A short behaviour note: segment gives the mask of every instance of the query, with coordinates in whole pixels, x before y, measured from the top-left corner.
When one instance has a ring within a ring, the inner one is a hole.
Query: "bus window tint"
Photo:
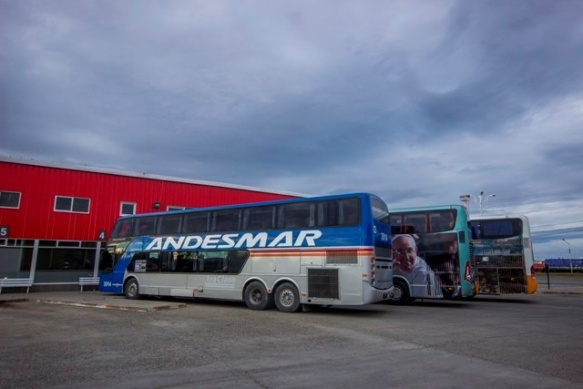
[[[320,227],[331,226],[336,225],[337,215],[337,210],[336,203],[331,201],[326,201],[317,203],[316,208],[316,221],[317,219],[316,225]]]
[[[236,274],[240,273],[249,256],[248,250],[214,251],[215,250],[203,251],[186,250],[188,251],[158,252],[139,252],[135,254],[127,269],[130,272],[141,273],[145,272],[150,273],[156,272],[205,273],[223,273]]]
[[[373,218],[385,224],[389,224],[390,222],[389,213],[388,208],[385,202],[384,202],[378,198],[371,196],[371,200],[372,214]]]
[[[127,268],[128,272],[159,272],[161,269],[160,257],[160,253],[156,252],[139,252],[134,255],[132,260],[129,264]]]
[[[455,210],[447,211],[431,212],[429,215],[430,220],[431,232],[438,232],[449,231],[453,229],[455,225],[457,214]]]
[[[279,207],[278,224],[278,228],[283,229],[306,228],[315,226],[315,211],[314,213],[315,204],[311,202],[301,202],[299,203],[282,205]]]
[[[136,235],[141,236],[147,235],[151,235],[155,234],[156,230],[156,218],[153,216],[149,217],[142,217],[136,219]]]
[[[404,220],[404,224],[409,228],[416,233],[423,233],[428,232],[426,216],[425,214],[416,214],[412,213],[414,214],[409,214],[405,216]]]
[[[254,207],[245,209],[244,214],[244,230],[265,230],[274,228],[275,210],[275,206],[267,206],[265,207]]]
[[[500,238],[521,235],[522,227],[522,222],[518,219],[508,219],[506,220],[501,220],[489,221],[483,220],[481,224],[482,224],[482,237],[496,237]]]
[[[357,225],[360,221],[360,204],[358,198],[350,198],[346,199],[330,200],[316,203],[316,225],[321,227],[332,226],[348,226]]]
[[[184,221],[183,232],[186,233],[199,233],[206,232],[210,229],[208,227],[210,212],[202,212],[198,213],[185,214]]]
[[[117,221],[111,234],[111,238],[126,238],[132,236],[134,236],[133,232],[133,228],[134,218],[130,218],[128,219],[121,219]]]
[[[358,198],[353,198],[349,199],[342,199],[338,200],[338,220],[337,225],[344,226],[357,225],[360,221],[360,204]],[[381,216],[381,219],[385,217],[386,216]],[[388,216],[388,210],[386,214]]]
[[[180,232],[181,216],[180,214],[170,214],[159,217],[158,224],[158,234],[176,234]]]
[[[194,272],[198,270],[198,253],[195,251],[182,251],[178,252],[173,252],[173,271],[182,272]]]
[[[212,231],[215,232],[234,231],[239,229],[239,226],[241,210],[236,208],[235,210],[229,209],[230,210],[216,211],[213,214],[213,226]]]

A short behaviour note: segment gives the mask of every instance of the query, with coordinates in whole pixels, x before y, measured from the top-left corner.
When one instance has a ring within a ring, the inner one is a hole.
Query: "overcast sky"
[[[374,192],[393,208],[458,203],[460,194],[472,193],[471,214],[480,214],[476,199],[484,191],[483,214],[520,213],[529,216],[535,236],[535,257],[566,257],[570,246],[575,257],[583,257],[583,1],[496,1],[158,1],[0,0],[0,155],[212,181],[313,195],[358,191]]]

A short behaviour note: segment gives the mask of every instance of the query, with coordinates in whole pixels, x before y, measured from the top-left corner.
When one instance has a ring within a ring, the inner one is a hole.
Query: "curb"
[[[103,309],[128,311],[137,312],[148,312],[164,310],[168,310],[182,308],[188,306],[184,303],[177,303],[170,305],[165,305],[150,307],[143,307],[129,306],[106,304],[83,302],[60,301],[58,300],[32,299],[27,300],[38,303],[70,306],[83,307]]]
[[[557,291],[548,290],[544,291],[540,291],[541,294],[552,294],[567,295],[571,295],[575,296],[579,295],[583,295],[583,292],[575,291]]]
[[[27,298],[16,298],[14,299],[0,299],[0,304],[6,303],[19,302],[26,302],[30,300]]]

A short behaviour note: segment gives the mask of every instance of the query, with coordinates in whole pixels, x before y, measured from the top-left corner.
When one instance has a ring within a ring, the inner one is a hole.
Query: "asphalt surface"
[[[4,294],[0,295],[0,302],[31,301],[31,302],[49,304],[85,307],[90,308],[140,312],[149,312],[161,310],[184,308],[188,304],[177,300],[155,299],[149,299],[131,300],[119,295],[104,294],[97,291],[86,291],[82,292],[56,292],[24,293]]]
[[[120,295],[103,294],[97,291],[86,291],[82,292],[52,292],[28,293],[6,293],[0,294],[0,302],[5,301],[30,301],[38,303],[78,306],[101,309],[110,309],[143,312],[171,309],[184,308],[187,302],[170,299],[151,299],[130,300]],[[559,276],[550,274],[548,280],[546,274],[540,274],[536,276],[539,284],[537,294],[545,294],[583,295],[583,276],[578,276],[572,277],[563,275]],[[479,296],[476,298],[486,297],[488,296]]]
[[[135,301],[98,292],[61,292],[0,295],[0,322],[4,327],[0,334],[0,388],[274,388],[352,388],[365,386],[395,388],[576,388],[583,387],[582,334],[579,329],[583,319],[583,277],[551,277],[550,288],[542,283],[536,295],[504,297],[479,296],[472,302],[426,301],[407,306],[374,305],[352,308],[316,309],[310,313],[287,314],[273,310],[252,312],[242,303],[148,298]]]

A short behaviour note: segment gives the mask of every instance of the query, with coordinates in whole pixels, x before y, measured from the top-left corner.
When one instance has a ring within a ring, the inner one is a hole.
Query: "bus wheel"
[[[285,312],[296,312],[300,307],[300,298],[299,293],[296,287],[292,283],[286,282],[277,287],[275,293],[275,304],[280,311]]]
[[[403,305],[408,304],[411,300],[408,287],[406,283],[402,281],[394,281],[394,294],[392,299],[392,303],[399,305]]]
[[[247,286],[244,291],[244,300],[248,308],[255,310],[263,310],[270,307],[272,303],[272,296],[268,294],[268,293],[265,287],[262,283],[258,281],[254,281]]]
[[[126,298],[129,299],[139,299],[141,296],[139,292],[139,286],[137,280],[134,278],[132,278],[126,282],[124,289],[124,293]]]

